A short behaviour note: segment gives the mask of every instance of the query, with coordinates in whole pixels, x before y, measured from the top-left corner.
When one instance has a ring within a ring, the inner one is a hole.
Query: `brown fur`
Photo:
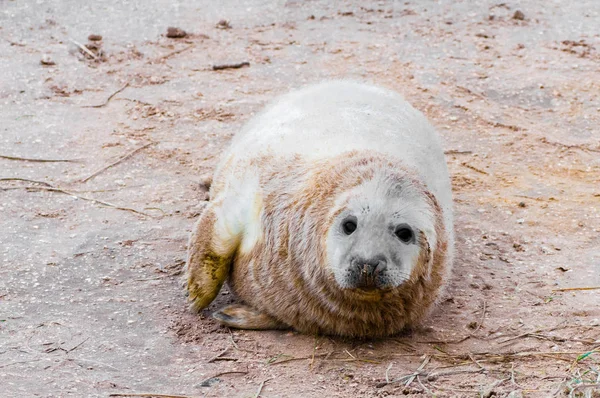
[[[214,274],[215,264],[229,268],[224,262],[231,261],[229,284],[233,292],[249,306],[302,332],[362,337],[380,337],[394,334],[419,322],[435,302],[444,280],[448,247],[442,213],[436,200],[421,183],[410,176],[416,174],[405,169],[397,160],[378,154],[365,156],[357,151],[327,161],[309,164],[299,159],[278,162],[274,158],[254,160],[260,169],[263,206],[260,220],[263,238],[247,253],[235,252],[215,259],[211,258],[212,226],[214,213],[205,214],[198,225],[196,234],[191,241],[189,269],[190,297],[198,302],[195,307],[202,308],[207,305],[206,291],[201,284],[208,281],[214,289],[215,284],[208,276]],[[337,214],[330,214],[336,199],[342,193],[373,177],[376,170],[385,170],[389,177],[398,180],[410,180],[427,198],[435,218],[437,245],[431,248],[423,232],[417,239],[421,250],[418,261],[408,281],[396,288],[368,293],[338,287],[331,271],[327,269],[325,244],[328,229]],[[218,197],[224,184],[217,175],[210,197]],[[206,271],[198,272],[197,262],[206,262]]]

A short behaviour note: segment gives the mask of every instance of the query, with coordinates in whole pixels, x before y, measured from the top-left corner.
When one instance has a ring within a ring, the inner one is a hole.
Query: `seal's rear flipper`
[[[189,299],[192,303],[192,308],[198,311],[205,308],[214,300],[228,276],[232,260],[239,243],[239,234],[231,234],[219,217],[220,208],[217,204],[212,203],[207,206],[196,225],[190,238],[186,273],[187,279],[187,288],[189,295]]]
[[[287,329],[290,327],[280,322],[268,315],[249,306],[241,304],[233,304],[227,306],[213,314],[213,317],[222,324],[229,327],[240,329],[262,330],[277,329]]]

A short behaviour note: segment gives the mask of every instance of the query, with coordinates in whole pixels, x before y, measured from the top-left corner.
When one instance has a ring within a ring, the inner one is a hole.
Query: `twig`
[[[406,375],[399,378],[393,380],[388,383],[389,382],[382,382],[375,385],[376,388],[380,388],[384,387],[389,384],[393,384],[396,383],[401,382],[409,378],[420,374],[418,373],[411,373],[413,374]]]
[[[229,331],[230,333],[230,340],[235,349],[240,350],[239,346],[238,346],[233,337],[233,335],[231,331]]]
[[[407,387],[413,381],[415,377],[419,375],[423,375],[427,376],[428,374],[427,372],[423,372],[423,369],[427,364],[431,358],[431,355],[427,355],[424,360],[416,371],[412,373],[398,378],[390,381],[386,370],[386,381],[376,384],[376,388],[380,388],[385,386],[389,384],[392,384],[404,381],[404,380],[408,380],[404,387]]]
[[[207,363],[211,363],[218,359],[219,358],[229,350],[229,346],[222,351],[208,360]]]
[[[514,337],[509,338],[498,343],[498,344],[502,345],[520,338],[525,338],[530,337],[548,341],[563,342],[568,341],[573,342],[577,342],[590,345],[595,344],[595,341],[591,339],[586,339],[568,338],[557,336],[551,336],[534,332],[529,333],[525,333],[521,335]]]
[[[375,364],[380,364],[381,362],[377,360],[373,360],[357,358],[353,358],[351,359],[340,359],[337,361],[342,362],[359,362]]]
[[[585,146],[580,145],[576,145],[566,144],[558,142],[553,142],[548,140],[544,137],[543,137],[539,140],[543,143],[550,145],[558,146],[569,149],[578,149],[591,152],[600,152],[600,149],[589,148]]]
[[[490,175],[487,172],[470,165],[467,163],[466,162],[462,162],[461,165],[477,172],[486,175]]]
[[[478,338],[475,336],[470,334],[462,338],[455,340],[431,340],[417,341],[417,343],[426,344],[444,344],[442,345],[451,344],[459,344],[471,338]]]
[[[477,332],[481,327],[485,319],[487,306],[486,300],[483,300],[483,304],[482,315],[481,320],[475,329],[474,332]]]
[[[511,375],[510,379],[512,384],[517,387],[522,388],[516,381],[515,378],[514,363],[511,363]]]
[[[17,364],[25,363],[34,362],[40,361],[42,359],[33,359],[31,360],[15,361],[4,364],[0,364],[0,368],[11,366]]]
[[[84,45],[70,38],[69,37],[69,41],[70,41],[76,45],[83,51],[94,59],[98,61],[98,57]]]
[[[212,68],[213,72],[214,71],[229,69],[236,69],[241,68],[246,66],[250,66],[250,63],[246,61],[243,62],[231,64],[225,64],[213,65]]]
[[[516,195],[514,196],[519,197],[533,200],[538,201],[542,201],[544,202],[550,200],[555,200],[553,199],[549,199],[534,197],[529,196],[525,195]]]
[[[181,269],[176,271],[168,273],[163,273],[162,275],[154,277],[149,278],[145,278],[135,279],[135,281],[140,282],[150,281],[164,279],[170,277],[176,276],[181,274],[182,273]],[[229,358],[226,360],[238,360],[234,358],[233,358]],[[226,359],[222,359],[220,360],[224,360]]]
[[[523,351],[525,352],[507,353],[496,354],[492,353],[476,353],[473,355],[481,355],[490,359],[513,358],[525,357],[534,356],[544,356],[555,357],[563,355],[575,355],[579,356],[581,352],[565,351],[555,351],[545,352],[527,351]],[[600,352],[600,346],[599,348],[588,351],[589,352]]]
[[[283,354],[279,354],[271,358],[266,361],[266,364],[271,365],[275,365],[287,362],[298,360],[305,360],[311,358],[309,357],[296,357],[290,356]],[[278,359],[285,356],[289,357],[281,360]]]
[[[485,369],[473,356],[470,352],[469,355],[468,353],[469,357],[473,362],[474,363],[481,369]]]
[[[409,378],[405,384],[405,388],[409,386],[429,362],[431,358],[431,356],[429,355],[427,355],[420,366],[419,366],[414,374],[410,377]]]
[[[32,162],[42,162],[46,163],[61,162],[77,162],[81,160],[79,159],[47,159],[25,158],[16,156],[0,155],[0,158],[11,160],[25,161]]]
[[[52,187],[52,185],[48,183],[41,181],[26,179],[22,178],[18,178],[14,177],[15,178],[10,177],[12,178],[0,178],[0,181],[21,181],[34,183],[43,185],[48,187]],[[18,187],[21,188],[23,187]]]
[[[69,191],[64,190],[60,188],[52,187],[45,187],[23,187],[23,189],[32,190],[45,190],[45,191],[62,193],[82,200],[89,201],[105,206],[116,209],[135,213],[149,217],[154,218],[152,215],[130,208],[120,206],[96,199],[86,197],[77,195]]]
[[[208,379],[214,378],[225,375],[230,374],[247,374],[250,372],[246,371],[225,371],[216,374]]]
[[[259,387],[255,395],[254,394],[254,398],[258,398],[259,397],[266,382],[272,379],[273,378],[270,378],[263,380],[259,386]]]
[[[444,154],[449,155],[455,155],[468,154],[472,154],[473,152],[469,150],[448,150],[444,152]]]
[[[246,371],[224,371],[207,378],[198,384],[203,387],[210,386],[210,381],[215,379],[221,376],[229,374],[247,374],[250,372]]]
[[[480,373],[484,372],[487,370],[484,368],[478,368],[480,369],[475,369],[453,370],[436,372],[432,372],[428,374],[424,374],[424,376],[426,376],[428,381],[432,381],[438,378],[443,376],[447,376],[459,374],[463,374]]]
[[[596,290],[600,289],[600,286],[595,286],[591,287],[580,287],[564,288],[554,289],[551,291],[555,292],[574,291]]]
[[[110,396],[108,397],[135,397],[158,398],[193,398],[192,396],[182,395],[165,394],[151,393],[112,393],[108,395]]]
[[[128,81],[120,88],[111,94],[103,103],[96,105],[87,105],[81,107],[83,108],[100,108],[105,106],[109,103],[112,98],[129,86],[130,82]]]
[[[390,363],[386,369],[385,375],[386,383],[388,384],[390,383],[389,376],[389,371],[391,370],[393,363],[394,362],[390,362]]]
[[[82,345],[88,340],[89,340],[89,337],[86,338],[78,344],[71,348],[67,350],[65,350],[67,354],[73,351]]]
[[[88,181],[106,170],[120,163],[129,158],[138,152],[154,144],[155,143],[149,143],[147,144],[142,146],[128,153],[114,162],[108,165],[103,167],[84,179],[81,180],[82,184]]]
[[[346,349],[343,350],[353,359],[356,360],[357,358],[353,355]]]
[[[274,361],[269,363],[267,362],[268,365],[276,365],[292,361],[303,360],[307,360],[313,358],[308,356],[306,357],[292,357],[279,360],[278,361],[279,357],[274,357],[275,359]],[[330,352],[326,354],[315,354],[315,357],[323,357],[327,358],[333,353],[331,352]],[[353,362],[357,359],[352,359]]]
[[[583,383],[572,387],[568,387],[573,391],[587,388],[598,388],[600,387],[600,383],[596,383],[588,384]]]
[[[521,338],[526,337],[533,334],[538,334],[542,332],[550,332],[554,331],[558,329],[568,328],[569,326],[565,323],[568,321],[562,321],[556,325],[549,328],[541,329],[537,329],[533,331],[526,332],[509,338],[500,342],[499,343],[499,344],[503,344],[507,342],[512,340]],[[575,326],[571,326],[572,327],[577,327]]]
[[[230,340],[235,349],[241,351],[256,354],[256,351],[240,348],[233,338],[233,334],[230,329],[229,331],[230,335]]]
[[[178,50],[176,50],[165,55],[159,57],[153,60],[148,61],[149,65],[150,64],[164,60],[173,56],[179,54],[188,50],[192,48],[194,46],[192,45],[189,46]]]

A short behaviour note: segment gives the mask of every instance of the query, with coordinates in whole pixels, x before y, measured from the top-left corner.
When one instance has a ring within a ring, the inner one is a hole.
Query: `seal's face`
[[[410,278],[420,258],[421,251],[429,248],[428,240],[435,239],[433,215],[422,189],[409,180],[400,180],[381,175],[364,182],[347,192],[338,199],[333,219],[327,235],[327,246],[328,264],[340,288],[369,292],[397,288]]]

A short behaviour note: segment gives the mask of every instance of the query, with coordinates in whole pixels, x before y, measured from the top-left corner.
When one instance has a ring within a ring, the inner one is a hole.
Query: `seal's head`
[[[384,170],[375,173],[368,179],[364,180],[339,196],[332,211],[326,241],[327,262],[338,286],[343,289],[350,289],[367,294],[373,292],[390,290],[400,287],[418,273],[426,277],[431,270],[431,264],[421,264],[427,257],[431,246],[435,246],[436,232],[432,204],[429,196],[424,194],[424,187],[403,173]]]

